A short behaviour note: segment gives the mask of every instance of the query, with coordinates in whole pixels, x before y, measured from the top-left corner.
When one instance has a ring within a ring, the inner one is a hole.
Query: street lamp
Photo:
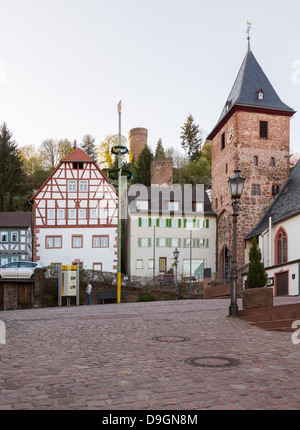
[[[173,251],[175,267],[175,300],[178,300],[178,291],[177,274],[177,269],[179,258],[179,252],[177,248],[176,247],[174,251]]]
[[[229,309],[229,316],[238,316],[237,293],[237,278],[236,255],[236,237],[237,219],[239,207],[238,202],[241,196],[246,178],[240,177],[240,170],[238,168],[234,171],[235,175],[228,180],[229,188],[232,201],[233,213],[233,245],[232,249],[231,270],[231,303]]]

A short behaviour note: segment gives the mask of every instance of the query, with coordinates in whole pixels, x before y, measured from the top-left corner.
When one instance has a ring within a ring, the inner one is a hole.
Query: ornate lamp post
[[[179,252],[177,248],[176,247],[173,253],[174,257],[175,269],[175,300],[178,300],[178,291],[177,274],[177,269],[179,258]]]
[[[237,278],[236,255],[236,236],[237,220],[238,212],[239,208],[238,203],[241,196],[246,178],[240,177],[240,170],[238,168],[234,171],[235,175],[228,180],[229,188],[232,201],[233,213],[233,244],[232,248],[231,271],[231,303],[229,309],[229,316],[238,316],[237,293]]]

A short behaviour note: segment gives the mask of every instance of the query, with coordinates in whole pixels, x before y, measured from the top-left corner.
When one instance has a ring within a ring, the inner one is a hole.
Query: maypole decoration
[[[121,156],[129,152],[126,146],[121,145],[121,113],[122,105],[121,100],[118,104],[117,108],[119,116],[119,145],[112,147],[111,152],[113,154],[118,155],[118,168],[108,169],[108,177],[114,179],[118,178],[118,261],[117,284],[117,303],[121,303],[121,234],[122,230],[121,219],[121,200],[122,192],[121,188],[122,184],[122,180],[121,179],[123,174],[127,175],[131,181],[133,175],[132,172],[127,169],[122,169],[122,161]]]

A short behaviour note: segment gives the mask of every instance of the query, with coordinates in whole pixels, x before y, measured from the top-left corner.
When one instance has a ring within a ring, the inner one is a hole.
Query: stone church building
[[[289,176],[290,140],[290,120],[295,111],[281,100],[254,56],[248,43],[248,49],[244,59],[217,123],[207,138],[212,142],[212,207],[217,216],[216,261],[216,270],[221,273],[229,274],[231,248],[232,250],[232,212],[231,199],[228,184],[228,178],[234,176],[234,170],[238,167],[246,181],[240,203],[239,215],[237,222],[237,267],[241,268],[245,263],[245,244],[243,239],[246,235],[258,222],[274,199]]]

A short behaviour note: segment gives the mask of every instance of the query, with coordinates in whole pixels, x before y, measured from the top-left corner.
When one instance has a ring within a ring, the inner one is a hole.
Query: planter
[[[262,307],[273,306],[273,288],[267,287],[263,287],[261,288],[255,288],[247,289],[242,292],[242,303],[243,309],[259,308]]]

